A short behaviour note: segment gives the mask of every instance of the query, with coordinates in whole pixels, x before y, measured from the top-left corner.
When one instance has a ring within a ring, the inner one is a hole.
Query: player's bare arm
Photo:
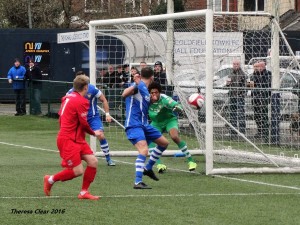
[[[99,98],[99,100],[103,103],[103,107],[105,112],[106,118],[106,122],[111,122],[111,120],[112,120],[110,115],[109,112],[109,105],[107,100],[105,96],[102,94]]]
[[[134,75],[133,80],[136,84],[140,84],[139,83],[141,80],[141,75],[137,73],[137,74]]]
[[[131,86],[125,89],[122,94],[122,97],[125,98],[129,96],[134,94],[137,88],[137,86],[135,85],[133,86]]]
[[[129,87],[124,90],[122,94],[122,97],[125,98],[136,93],[137,91],[137,86],[141,80],[141,75],[139,74],[135,74],[133,78],[133,80],[135,83],[135,85]]]

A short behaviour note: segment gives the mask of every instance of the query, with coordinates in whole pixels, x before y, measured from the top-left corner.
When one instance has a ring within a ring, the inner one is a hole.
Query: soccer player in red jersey
[[[97,170],[98,161],[85,139],[85,133],[89,133],[91,135],[97,136],[101,135],[99,131],[93,131],[90,127],[87,121],[87,114],[89,107],[89,103],[85,96],[88,90],[89,78],[84,75],[79,75],[74,79],[73,84],[74,92],[71,94],[63,97],[61,107],[59,113],[60,119],[59,117],[60,129],[57,138],[57,144],[62,160],[61,164],[65,169],[53,175],[44,175],[44,191],[46,196],[50,196],[51,189],[53,184],[58,181],[65,181],[70,180],[83,174],[83,181],[82,188],[78,196],[79,199],[83,199],[98,200],[100,197],[91,195],[88,191],[89,186],[94,180]],[[82,160],[86,161],[87,165],[85,172],[82,164]]]

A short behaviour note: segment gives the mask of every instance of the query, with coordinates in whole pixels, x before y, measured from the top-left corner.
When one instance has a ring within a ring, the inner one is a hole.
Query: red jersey
[[[85,143],[85,134],[86,132],[92,135],[95,135],[94,131],[90,127],[87,121],[87,115],[89,107],[89,101],[78,93],[73,91],[72,93],[62,98],[62,102],[61,107],[59,111],[59,117],[60,129],[58,135],[61,137],[65,137],[70,139],[78,143]]]

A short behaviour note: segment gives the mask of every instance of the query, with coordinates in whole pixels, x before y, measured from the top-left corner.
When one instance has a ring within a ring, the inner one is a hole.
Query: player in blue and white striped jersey
[[[150,67],[142,68],[141,76],[135,75],[134,79],[134,83],[131,84],[131,86],[125,89],[122,95],[125,99],[126,105],[126,110],[125,131],[128,139],[137,149],[139,153],[135,162],[136,174],[135,178],[134,189],[152,189],[145,184],[142,180],[143,175],[147,175],[152,179],[157,181],[159,180],[153,172],[152,168],[156,161],[167,147],[169,143],[167,139],[155,128],[148,124],[148,110],[150,102],[150,95],[148,89],[149,84],[154,80],[153,71]],[[148,154],[148,144],[151,142],[155,142],[157,146],[154,151],[151,152],[149,160],[145,167],[146,158]]]
[[[104,130],[103,126],[98,109],[97,104],[98,99],[103,103],[103,107],[105,112],[106,120],[107,122],[111,122],[111,118],[109,112],[109,106],[107,100],[104,95],[98,88],[91,84],[89,84],[88,87],[88,91],[85,97],[85,98],[89,100],[90,106],[88,112],[87,119],[91,129],[95,131],[98,130],[101,132],[101,136],[98,138],[100,143],[100,146],[106,158],[107,164],[109,166],[115,166],[115,162],[111,159],[109,152],[109,146],[107,141],[104,135]],[[83,71],[79,71],[75,74],[77,75],[85,75]],[[69,90],[67,94],[73,92],[73,88]]]

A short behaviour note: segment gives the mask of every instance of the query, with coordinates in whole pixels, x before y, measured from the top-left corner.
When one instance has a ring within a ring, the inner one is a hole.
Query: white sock
[[[49,183],[52,184],[56,181],[53,180],[53,175],[51,175],[48,180]]]
[[[80,194],[83,195],[88,191],[80,191]]]

